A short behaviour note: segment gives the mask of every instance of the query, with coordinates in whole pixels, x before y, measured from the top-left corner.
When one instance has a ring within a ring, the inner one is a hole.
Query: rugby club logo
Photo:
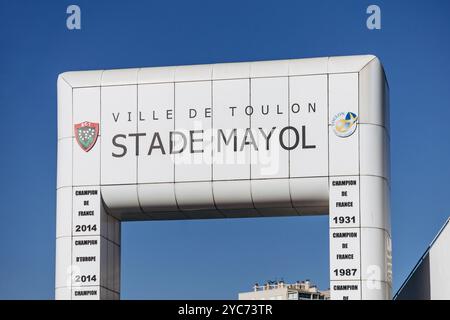
[[[74,125],[75,138],[80,147],[86,152],[88,152],[92,149],[96,142],[98,137],[99,131],[99,123],[88,122],[86,121],[81,123]]]
[[[342,137],[342,138],[351,136],[355,131],[356,130],[358,117],[355,113],[349,112],[340,112],[333,117],[332,122],[332,126],[335,133],[338,137]]]

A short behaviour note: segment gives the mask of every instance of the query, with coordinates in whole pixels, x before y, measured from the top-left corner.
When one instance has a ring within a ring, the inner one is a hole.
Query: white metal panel
[[[360,264],[361,254],[363,251],[360,246],[360,228],[334,228],[330,230],[330,280],[344,281],[353,280],[359,280],[361,276],[361,268]]]
[[[75,236],[86,236],[106,234],[106,230],[102,230],[103,228],[107,228],[107,224],[103,223],[101,205],[101,196],[99,187],[75,187],[73,190],[73,229],[72,234]]]
[[[137,130],[137,85],[129,85],[127,86],[116,86],[102,87],[101,95],[102,103],[101,109],[102,129],[101,162],[101,182],[103,185],[108,184],[123,184],[136,183],[137,178],[136,176],[137,172],[136,141],[137,137],[129,137],[130,133],[135,134]],[[118,138],[114,141],[123,145],[128,149],[124,156],[123,151],[121,147],[114,146],[113,138],[120,133],[123,137]]]
[[[230,63],[214,64],[212,72],[212,79],[214,80],[237,79],[250,78],[250,63],[242,62],[240,63]]]
[[[297,215],[297,211],[293,207],[291,201],[289,189],[289,179],[268,179],[266,180],[252,180],[251,185],[252,197],[254,206],[261,215],[266,216],[276,216]]]
[[[184,219],[185,217],[178,207],[175,195],[175,185],[172,183],[158,183],[156,184],[142,184],[138,185],[138,189],[139,201],[144,212],[152,219]]]
[[[318,75],[316,76],[297,76],[289,78],[289,125],[293,127],[297,130],[298,134],[291,134],[289,145],[292,148],[295,144],[299,145],[295,148],[289,151],[289,155],[290,177],[328,176],[328,136],[327,132],[328,122],[328,102],[327,75]]]
[[[71,288],[69,287],[62,287],[60,288],[56,288],[55,291],[55,300],[71,300]]]
[[[388,93],[383,69],[378,58],[374,58],[371,62],[366,65],[359,73],[359,82],[360,100],[359,113],[360,123],[373,124],[383,126],[387,129],[389,128],[388,117],[389,117],[388,112],[390,111],[386,107],[386,100]]]
[[[362,69],[371,61],[377,57],[370,55],[354,55],[352,56],[343,56],[329,57],[328,68],[328,73],[339,73],[358,72]]]
[[[361,276],[363,280],[382,281],[389,281],[388,274],[388,261],[387,257],[389,248],[387,246],[387,233],[385,230],[376,228],[361,228],[361,252],[363,252],[361,260],[361,265],[362,271]]]
[[[361,162],[360,171],[360,175],[372,175],[382,177],[388,179],[389,177],[389,169],[388,165],[389,161],[387,152],[388,152],[389,142],[385,127],[367,124],[360,124],[359,128],[360,140],[360,164]]]
[[[174,116],[174,83],[163,83],[161,84],[147,84],[138,86],[138,128],[137,132],[146,134],[145,137],[140,138],[142,145],[138,159],[138,183],[174,182],[174,164],[173,157],[170,153],[169,133],[174,130],[175,123]]]
[[[359,158],[358,154],[359,136],[359,127],[351,136],[344,138],[338,137],[335,133],[331,127],[329,129],[329,168],[330,176],[351,175],[359,175]]]
[[[88,287],[72,287],[72,300],[100,300],[101,296],[100,295],[101,287],[99,286],[92,286]]]
[[[260,216],[258,212],[254,208],[252,198],[250,181],[213,181],[213,191],[215,203],[217,207],[226,217],[235,218],[241,217]]]
[[[105,255],[105,252],[101,252],[100,248],[102,239],[100,236],[81,236],[72,238],[72,262],[77,271],[72,278],[72,287],[84,287],[98,285],[100,284],[102,278],[100,272],[100,261],[101,253]],[[96,260],[84,261],[82,259],[90,258],[94,257]]]
[[[105,70],[102,75],[101,83],[102,87],[105,86],[116,86],[129,85],[133,85],[137,84],[139,68],[131,68],[129,69],[119,69]]]
[[[242,141],[244,137],[246,128],[250,128],[250,116],[245,114],[245,109],[250,103],[250,79],[239,79],[237,80],[225,80],[213,82],[213,104],[214,106],[213,119],[213,180],[225,180],[246,179],[250,179],[250,149],[242,145]]]
[[[116,186],[101,186],[102,197],[104,201],[105,207],[108,213],[121,220],[144,220],[149,218],[141,210],[139,203],[137,191],[137,185],[120,185]]]
[[[61,237],[56,239],[56,250],[55,273],[55,288],[66,287],[71,287],[71,272],[72,258],[71,254],[72,250],[72,246],[71,237]]]
[[[288,76],[289,72],[289,60],[274,60],[270,61],[266,61],[250,62],[250,78],[267,77],[284,77]]]
[[[180,153],[176,153],[174,157],[175,163],[175,181],[210,181],[212,177],[212,166],[211,162],[212,152],[211,139],[212,134],[211,130],[212,126],[211,85],[211,81],[200,81],[196,82],[175,83],[175,130],[183,133],[185,137],[184,151]],[[177,151],[183,146],[182,140],[180,144],[175,142],[175,146]]]
[[[351,112],[357,115],[359,114],[358,96],[358,73],[347,73],[343,74],[329,74],[329,124],[331,124],[334,117],[338,114],[342,112]]]
[[[89,122],[100,123],[100,87],[89,87],[85,88],[73,88],[73,116],[72,131],[73,129],[73,125],[83,122],[87,121]]]
[[[370,227],[384,229],[390,234],[390,219],[389,196],[389,187],[386,180],[379,177],[369,176],[361,176],[361,227]]]
[[[360,176],[346,176],[344,177],[336,177],[330,178],[330,184],[329,188],[330,192],[329,198],[330,204],[330,211],[329,215],[330,219],[330,228],[339,228],[360,227]]]
[[[385,117],[384,118],[385,123],[384,125],[387,130],[389,135],[390,135],[390,96],[389,92],[390,92],[389,86],[386,79],[386,81],[384,83],[384,88],[383,92],[384,96],[383,102],[384,114]]]
[[[69,138],[59,139],[57,145],[58,145],[57,156],[57,188],[66,187],[72,187],[72,144],[73,138]]]
[[[206,81],[211,80],[212,75],[212,71],[213,65],[204,64],[202,65],[197,65],[177,66],[175,70],[175,82],[198,81]]]
[[[153,83],[158,83],[173,82],[175,77],[175,71],[176,67],[155,67],[151,68],[140,68],[138,75],[138,84]]]
[[[281,128],[288,126],[288,77],[276,77],[274,78],[260,78],[251,80],[251,104],[253,108],[253,113],[251,116],[251,127],[258,149],[257,151],[252,145],[245,146],[251,149],[251,175],[252,179],[266,178],[287,178],[289,174],[288,160],[289,155],[288,151],[282,148],[279,142]]]
[[[289,180],[290,186],[290,192],[292,203],[294,207],[304,212],[306,208],[315,207],[328,207],[329,192],[328,183],[328,177],[318,177],[314,178],[292,178]]]
[[[73,136],[72,123],[72,88],[69,84],[64,78],[63,74],[58,76],[57,85],[57,101],[58,107],[57,111],[58,129],[58,139],[67,138]]]
[[[214,203],[212,188],[212,182],[207,181],[205,182],[177,183],[175,186],[175,192],[178,206],[181,210],[185,211],[185,214],[190,217],[196,217],[196,210],[211,210],[211,217],[224,217],[220,214],[218,212],[214,213],[216,210]]]
[[[362,300],[390,300],[391,298],[391,288],[388,283],[382,281],[370,280],[363,280],[362,283]]]
[[[299,59],[295,59],[289,60],[289,76],[306,75],[323,74],[327,74],[328,64],[328,57],[318,58]]]
[[[77,141],[80,136],[80,133],[73,132],[76,134],[73,143],[73,185],[100,185],[100,136],[97,139],[93,147],[89,150],[87,152],[81,148]],[[73,117],[72,130],[75,130],[75,125],[87,122],[99,124],[99,132],[96,134],[101,135],[100,106],[100,87],[85,87],[81,88],[73,88]]]
[[[93,147],[87,152],[82,149],[75,139],[73,139],[73,185],[77,186],[100,185],[100,172],[101,166],[100,162],[101,142],[101,137],[99,136]]]
[[[56,212],[57,210],[56,219],[56,237],[67,237],[71,236],[72,232],[72,187],[64,187],[57,190],[57,197]]]
[[[254,109],[251,119],[251,127],[257,143],[258,151],[251,147],[251,175],[252,179],[283,178],[288,177],[289,173],[289,152],[282,148],[278,139],[282,128],[288,125],[288,120],[287,91],[288,87],[287,78],[274,78],[252,79],[251,86],[251,103]],[[256,208],[259,204],[257,199],[264,198],[266,192],[261,195],[257,194],[259,190],[266,191],[266,189],[262,186],[265,182],[257,183],[261,188],[252,189],[252,193]],[[263,107],[265,109],[266,115],[263,114]],[[281,187],[287,187],[283,184]],[[286,190],[281,193],[285,194]]]
[[[335,281],[331,280],[330,283],[330,296],[331,300],[361,300],[361,281]]]
[[[359,127],[353,128],[353,126],[357,126],[357,121],[346,134],[350,134],[352,130],[356,130],[349,136],[338,136],[335,130],[336,123],[348,114],[349,112],[358,116],[358,74],[354,73],[348,74],[329,74],[329,122],[330,126],[329,131],[329,172],[330,176],[339,175],[355,175],[359,174],[359,160],[358,155]]]
[[[64,72],[58,76],[61,77],[73,88],[88,87],[97,87],[101,85],[101,78],[104,70],[88,70],[86,71],[74,71]]]

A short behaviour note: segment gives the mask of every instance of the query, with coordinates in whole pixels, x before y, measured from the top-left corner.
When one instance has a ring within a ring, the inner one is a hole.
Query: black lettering
[[[315,149],[316,147],[316,145],[307,145],[306,142],[306,126],[302,126],[302,149]]]
[[[294,127],[290,126],[286,126],[288,127],[285,127],[281,130],[279,138],[280,144],[284,150],[291,150],[296,148],[299,144],[299,141],[300,139],[298,130]],[[283,137],[284,132],[288,131],[286,130],[291,130],[294,132],[295,138],[295,143],[291,146],[287,146],[284,144]]]
[[[181,132],[175,131],[169,133],[170,146],[169,147],[170,154],[178,154],[183,152],[186,146],[187,142],[186,136]],[[175,144],[174,137],[176,135],[182,138],[183,142],[183,143],[182,147],[178,150],[174,150],[175,146]]]
[[[148,153],[150,156],[154,148],[155,149],[160,149],[162,154],[166,154],[165,150],[163,146],[161,138],[159,132],[155,132],[152,139]],[[157,141],[157,144],[154,143]]]
[[[242,152],[245,146],[246,145],[253,145],[255,151],[258,151],[258,147],[256,143],[252,132],[250,128],[247,128],[244,135],[244,138],[241,145],[240,150]],[[250,137],[251,141],[248,141],[247,138]]]
[[[357,238],[357,232],[334,232],[333,234],[333,238]]]
[[[233,139],[233,149],[235,153],[237,150],[237,129],[233,129],[230,134],[227,140],[224,133],[222,129],[219,129],[218,132],[218,152],[222,151],[221,150],[221,138],[222,138],[226,146],[227,145],[231,142],[231,139]]]
[[[113,152],[111,156],[119,158],[125,156],[127,152],[127,148],[125,145],[118,143],[117,144],[117,139],[120,138],[126,139],[126,135],[120,134],[116,135],[115,135],[112,140],[113,145],[117,147],[122,149],[122,153],[117,154]]]
[[[191,130],[190,133],[190,152],[193,153],[202,153],[205,151],[202,149],[198,150],[194,150],[194,142],[203,142],[203,136],[200,138],[194,139],[194,134],[201,133],[203,134],[204,131],[202,130]]]
[[[284,114],[280,111],[280,107],[277,103],[277,114]]]
[[[135,134],[129,134],[129,137],[135,137],[135,152],[136,156],[139,156],[139,138],[147,135],[145,134],[147,133],[137,133]]]
[[[353,202],[349,201],[351,202],[336,202],[336,207],[353,207]]]
[[[87,195],[96,195],[98,194],[98,190],[78,190],[74,192],[76,196]]]
[[[114,121],[117,122],[119,118],[120,114],[120,112],[115,115],[113,112],[112,114]]]
[[[292,103],[291,109],[292,113],[298,113],[300,110],[300,105],[298,103],[294,103],[293,105]]]
[[[356,180],[337,180],[332,182],[332,186],[346,186],[357,185]]]
[[[267,136],[265,132],[264,132],[262,128],[259,128],[259,130],[263,136],[266,140],[266,150],[269,150],[269,141],[273,133],[276,128],[277,127],[273,127]]]

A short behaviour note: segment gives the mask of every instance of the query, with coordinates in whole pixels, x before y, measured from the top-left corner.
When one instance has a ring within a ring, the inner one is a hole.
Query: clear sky
[[[440,1],[261,1],[228,0],[224,1],[46,1],[0,0],[0,108],[2,139],[0,155],[0,298],[52,299],[54,295],[56,152],[56,80],[59,73],[70,70],[101,69],[279,59],[374,53],[384,63],[391,90],[392,227],[394,294],[449,215],[450,147],[450,88],[448,76],[450,72],[450,1]],[[284,278],[287,282],[309,278],[323,288],[328,288],[328,218],[317,217],[125,223],[122,229],[122,299],[180,298],[195,299],[236,299],[238,292],[250,290],[253,283]],[[73,2],[81,7],[81,31],[69,31],[66,27],[66,7]],[[381,7],[382,30],[368,30],[366,9],[372,3]]]

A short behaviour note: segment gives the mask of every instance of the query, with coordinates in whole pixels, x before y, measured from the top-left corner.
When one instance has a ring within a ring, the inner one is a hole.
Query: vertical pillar
[[[376,115],[387,113],[383,95],[386,95],[384,77],[381,79],[382,70],[377,59],[369,64],[367,68],[359,73],[329,74],[329,151],[330,269],[330,283],[331,299],[341,300],[360,299],[391,299],[392,263],[390,229],[389,189],[389,148],[388,127],[384,118]]]
[[[358,116],[358,73],[349,73],[347,74],[330,74],[328,79],[329,91],[329,184],[330,252],[330,291],[331,299],[342,300],[361,299],[361,232],[359,203],[360,191],[359,162],[359,128],[357,122],[351,122],[345,127],[346,121]]]
[[[72,87],[61,76],[58,80],[58,157],[57,190],[57,210],[55,299],[120,299],[120,221],[107,213],[103,204],[100,186],[100,147],[101,143],[100,120],[100,86]],[[88,74],[94,78],[100,79],[100,73],[96,71]]]
[[[120,221],[109,215],[104,210],[101,199],[99,186],[86,186],[84,187],[65,187],[57,190],[57,223],[55,298],[59,300],[84,299],[119,299],[120,295]]]
[[[359,217],[359,190],[360,180],[358,176],[330,177],[330,265],[331,299],[336,300],[357,300],[361,299],[361,249],[360,245],[361,231]]]
[[[73,222],[71,242],[71,275],[72,299],[119,299],[120,291],[120,222],[116,219],[106,213],[101,202],[100,187],[73,187]]]
[[[384,71],[379,60],[374,57],[359,73],[359,124],[360,140],[359,144],[360,172],[360,212],[361,234],[361,263],[362,299],[392,299],[392,254],[390,216],[390,143],[389,132],[390,128],[389,113],[389,90]]]

